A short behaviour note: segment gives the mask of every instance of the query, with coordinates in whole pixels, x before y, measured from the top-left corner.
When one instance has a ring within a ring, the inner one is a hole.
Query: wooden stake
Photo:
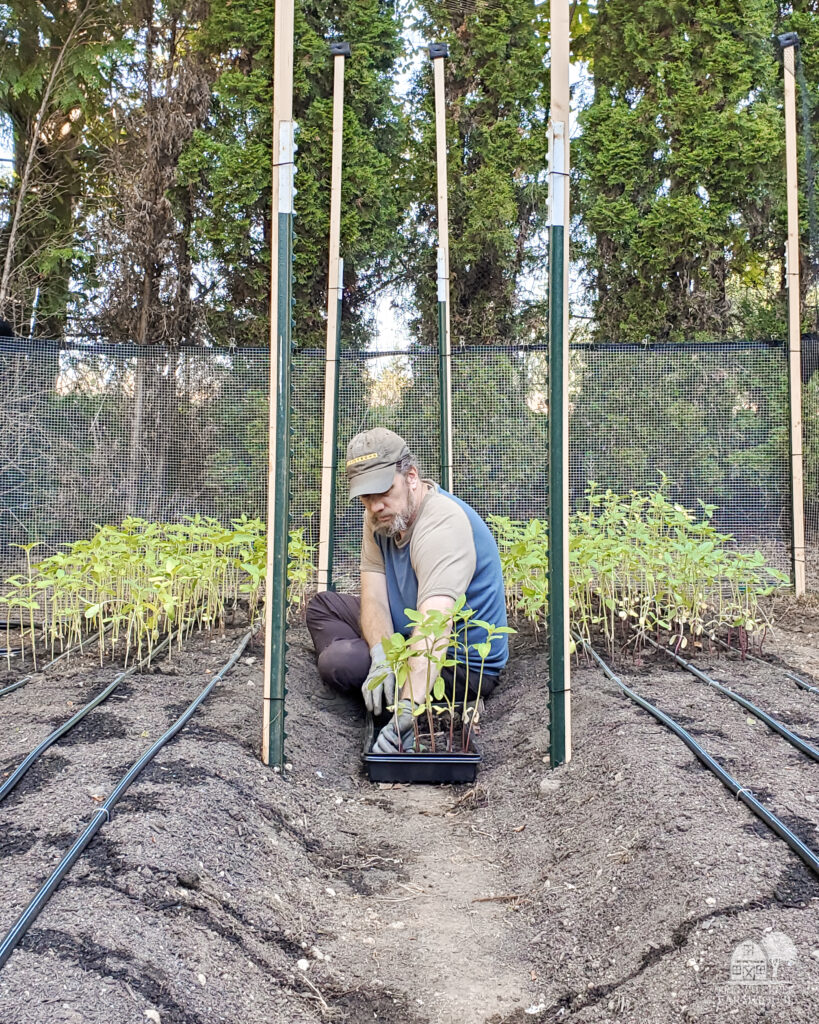
[[[441,418],[441,485],[448,491],[453,491],[452,439],[451,337],[450,332],[450,282],[447,149],[446,136],[446,108],[444,64],[448,51],[446,44],[430,44],[429,52],[433,62],[436,128],[438,238],[438,293],[440,358],[439,363]]]
[[[320,523],[318,558],[317,591],[325,591],[331,588],[333,554],[338,405],[340,313],[343,289],[343,264],[340,258],[341,184],[342,167],[345,58],[350,55],[349,43],[334,43],[330,46],[334,57],[334,80],[329,251],[324,409],[322,456]]]
[[[795,597],[804,596],[806,588],[804,496],[801,376],[801,319],[800,298],[798,184],[795,86],[795,56],[796,36],[783,49],[785,112],[787,205],[788,228],[787,239],[788,339],[791,464],[793,541],[793,569]]]

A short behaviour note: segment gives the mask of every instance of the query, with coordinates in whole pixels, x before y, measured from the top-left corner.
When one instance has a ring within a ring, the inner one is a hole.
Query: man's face
[[[378,494],[361,495],[361,502],[370,514],[375,532],[387,537],[392,537],[406,531],[413,521],[418,507],[419,478],[415,469],[410,469],[406,477],[396,471],[392,485],[388,491]]]

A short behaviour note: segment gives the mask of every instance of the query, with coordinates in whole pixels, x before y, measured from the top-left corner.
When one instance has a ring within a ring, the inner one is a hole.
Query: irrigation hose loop
[[[793,681],[797,686],[806,691],[819,696],[819,687],[814,686],[802,680],[794,674],[786,670],[783,670],[784,675]]]
[[[780,720],[775,718],[747,699],[711,677],[680,656],[647,637],[649,644],[670,657],[698,679],[734,701],[765,724],[803,754],[819,763],[819,750],[784,725]]]
[[[44,665],[35,673],[31,673],[13,683],[6,686],[0,690],[0,697],[4,696],[13,692],[25,685],[33,679],[35,674],[40,674],[46,671],[71,654],[78,650],[82,650],[83,646],[94,644],[99,638],[99,632],[82,640],[65,651]]]
[[[4,696],[13,692],[27,684],[32,679],[34,674],[32,673],[1,689],[0,690],[0,697]],[[47,668],[54,663],[49,663],[49,665],[45,666]]]
[[[231,657],[176,721],[169,728],[132,766],[120,781],[86,827],[77,838],[54,871],[25,909],[0,943],[0,970],[5,965],[14,950],[68,872],[105,822],[110,821],[113,808],[133,782],[156,755],[185,725],[214,688],[234,666],[256,632],[256,627],[246,633]]]
[[[741,656],[747,660],[751,660],[782,671],[784,675],[802,689],[815,694],[819,694],[819,687],[814,686],[806,682],[793,672],[788,669],[784,668],[767,659],[756,656],[746,652]],[[713,641],[729,652],[736,653],[740,653],[724,641],[716,637],[712,637]]]
[[[7,796],[44,752],[100,704],[107,699],[124,679],[148,664],[152,659],[169,645],[177,634],[172,632],[149,655],[117,675],[113,681],[102,691],[44,739],[41,743],[30,752],[10,776],[0,787],[0,803]]]
[[[607,677],[617,684],[626,695],[644,710],[674,733],[723,784],[736,798],[740,800],[777,835],[786,842],[789,848],[819,877],[819,856],[809,848],[774,814],[766,809],[748,788],[743,787],[676,721],[624,684],[607,664],[586,641],[575,635],[576,640],[597,663]]]

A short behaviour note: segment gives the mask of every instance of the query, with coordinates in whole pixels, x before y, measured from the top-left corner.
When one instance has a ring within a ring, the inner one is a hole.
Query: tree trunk
[[[129,458],[129,467],[126,498],[128,514],[137,516],[142,511],[140,507],[142,467],[142,451],[144,428],[144,417],[148,370],[147,352],[136,356],[134,402],[131,420],[131,432]]]
[[[15,251],[22,213],[31,183],[36,157],[38,153],[43,126],[60,72],[90,5],[90,0],[78,13],[65,41],[57,54],[38,109],[30,129],[28,145],[10,225],[3,268],[0,277],[0,313],[4,310],[9,289]]]

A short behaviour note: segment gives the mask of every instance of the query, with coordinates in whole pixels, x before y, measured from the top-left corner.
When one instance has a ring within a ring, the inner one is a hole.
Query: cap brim
[[[356,476],[350,483],[350,491],[349,496],[350,500],[363,495],[384,493],[392,487],[396,470],[394,465],[373,469]]]

